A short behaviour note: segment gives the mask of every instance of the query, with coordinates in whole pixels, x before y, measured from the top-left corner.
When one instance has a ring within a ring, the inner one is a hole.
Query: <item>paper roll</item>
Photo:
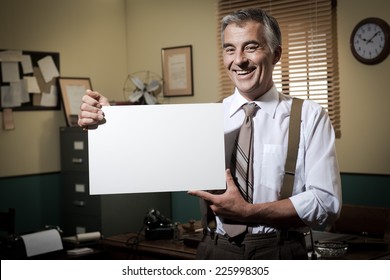
[[[83,242],[99,240],[101,237],[101,233],[99,232],[88,232],[90,233],[84,233],[78,234],[77,233],[76,238],[78,242]]]
[[[57,229],[53,229],[29,234],[23,235],[21,237],[25,245],[27,257],[38,255],[55,251],[63,249],[61,238],[59,233]]]

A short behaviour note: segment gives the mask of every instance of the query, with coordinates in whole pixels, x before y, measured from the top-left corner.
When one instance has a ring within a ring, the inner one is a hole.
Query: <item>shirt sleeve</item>
[[[314,226],[327,224],[336,220],[340,212],[341,204],[341,182],[335,146],[335,134],[330,120],[328,115],[324,109],[316,103],[305,101],[302,113],[302,122],[301,126],[302,130],[301,137],[301,141],[304,140],[303,146],[304,170],[302,177],[295,180],[294,193],[290,199],[294,206],[300,218],[309,226]]]

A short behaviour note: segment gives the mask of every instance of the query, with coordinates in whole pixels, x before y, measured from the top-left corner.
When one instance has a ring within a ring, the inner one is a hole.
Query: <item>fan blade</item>
[[[143,90],[145,89],[145,85],[144,84],[138,77],[132,76],[130,77],[135,86],[142,91]]]
[[[160,84],[157,80],[152,80],[147,86],[147,88],[146,88],[148,92],[152,92],[157,90],[159,88]]]
[[[142,91],[136,91],[134,92],[133,92],[131,96],[130,95],[129,99],[131,102],[135,102],[139,100],[142,97],[143,93]]]
[[[152,95],[147,92],[145,92],[144,95],[146,103],[150,105],[153,105],[157,103],[157,99]]]

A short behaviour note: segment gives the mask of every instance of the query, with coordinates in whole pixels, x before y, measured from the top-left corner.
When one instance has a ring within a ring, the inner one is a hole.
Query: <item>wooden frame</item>
[[[66,121],[68,126],[77,126],[78,114],[80,110],[81,100],[87,89],[92,89],[91,82],[89,78],[79,78],[63,77],[59,77],[58,81],[61,94]]]
[[[193,80],[192,57],[192,48],[191,44],[186,46],[172,47],[162,49],[162,63],[163,85],[163,96],[166,97],[189,96],[194,96],[193,87]]]

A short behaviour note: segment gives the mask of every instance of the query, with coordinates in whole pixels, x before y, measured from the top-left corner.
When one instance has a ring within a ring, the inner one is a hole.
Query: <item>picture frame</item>
[[[91,81],[90,78],[63,77],[59,77],[58,80],[61,97],[62,102],[66,120],[67,126],[77,126],[78,114],[80,110],[80,106],[82,101],[82,96],[85,95],[87,89],[92,89]]]
[[[193,77],[192,54],[192,45],[187,45],[183,46],[162,48],[162,65],[163,87],[163,96],[166,97],[193,96],[194,95],[193,86]]]

